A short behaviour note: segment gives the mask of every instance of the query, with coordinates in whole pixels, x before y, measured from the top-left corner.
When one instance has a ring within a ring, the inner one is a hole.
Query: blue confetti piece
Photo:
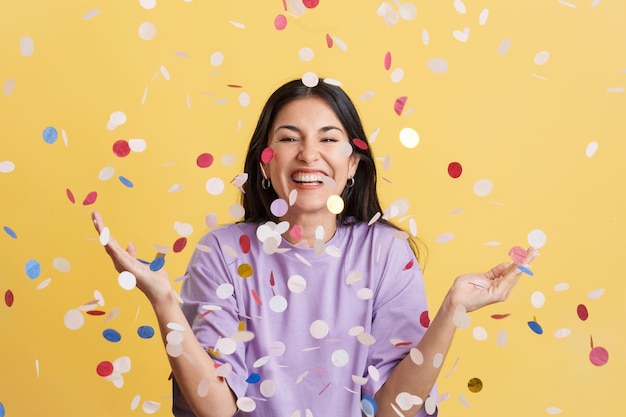
[[[34,260],[28,260],[25,266],[25,270],[27,275],[30,279],[34,279],[38,278],[41,272],[41,267],[38,261]]]
[[[155,333],[155,331],[151,326],[147,326],[143,325],[145,326],[140,326],[137,331],[137,333],[141,339],[149,339],[153,337]]]
[[[530,276],[534,276],[534,273],[529,269],[521,265],[517,265],[517,268],[524,273]]]
[[[4,226],[3,228],[6,233],[11,237],[14,239],[18,238],[16,232],[12,230],[12,229],[7,226]]]
[[[361,401],[361,407],[363,411],[366,415],[371,416],[375,415],[375,414],[377,410],[377,404],[375,400],[371,397],[367,396],[363,396],[362,400]]]
[[[53,127],[46,127],[43,132],[43,138],[46,143],[51,144],[55,143],[58,138],[58,134],[57,130]]]
[[[540,324],[535,321],[529,321],[528,324],[529,328],[535,333],[541,335],[543,332],[543,330]]]
[[[151,271],[159,271],[164,266],[165,262],[165,258],[163,257],[157,257],[151,262],[149,267]]]
[[[107,329],[103,331],[103,337],[107,340],[114,343],[119,342],[121,339],[121,335],[120,333],[113,329]]]
[[[5,408],[2,402],[0,402],[0,417],[5,417]]]
[[[246,380],[247,383],[252,384],[256,384],[256,383],[260,382],[261,378],[260,374],[256,373],[251,373]]]
[[[129,188],[133,188],[134,185],[133,184],[130,180],[122,176],[119,176],[119,181],[124,185]]]

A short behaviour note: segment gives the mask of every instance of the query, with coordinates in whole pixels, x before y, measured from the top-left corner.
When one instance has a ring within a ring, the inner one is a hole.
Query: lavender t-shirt
[[[420,323],[420,315],[427,310],[423,279],[419,265],[407,241],[389,226],[378,223],[369,226],[365,223],[339,226],[335,236],[320,249],[293,246],[266,224],[238,223],[221,227],[206,234],[199,243],[190,261],[181,292],[183,310],[202,346],[218,352],[217,364],[228,364],[223,373],[240,406],[239,415],[276,417],[285,416],[362,416],[362,398],[372,397],[387,379],[394,367],[422,337],[426,329]],[[193,416],[174,383],[174,414],[179,417]],[[437,395],[434,387],[431,396]]]

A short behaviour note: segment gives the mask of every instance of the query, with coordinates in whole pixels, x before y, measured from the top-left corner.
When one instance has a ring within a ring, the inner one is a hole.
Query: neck
[[[305,241],[309,247],[314,247],[316,240],[321,239],[322,242],[327,243],[334,235],[337,228],[337,218],[333,215],[318,216],[312,215],[302,215],[295,217],[286,216],[280,219],[282,221],[288,221],[290,225],[290,229],[283,235],[284,239],[293,244],[297,244]]]

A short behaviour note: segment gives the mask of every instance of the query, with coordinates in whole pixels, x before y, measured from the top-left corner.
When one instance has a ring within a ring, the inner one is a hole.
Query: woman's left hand
[[[473,311],[490,304],[505,301],[521,277],[524,273],[522,269],[529,270],[529,264],[538,254],[538,250],[532,247],[527,250],[528,255],[522,264],[518,265],[514,263],[502,263],[494,267],[487,272],[466,274],[457,277],[449,291],[447,296],[449,300],[454,307],[463,305],[467,312]]]

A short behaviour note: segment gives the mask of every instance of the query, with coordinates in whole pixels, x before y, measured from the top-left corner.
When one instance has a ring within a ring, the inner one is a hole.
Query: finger
[[[490,270],[484,274],[486,278],[491,280],[496,279],[502,276],[507,272],[510,267],[510,263],[501,263]]]
[[[126,250],[132,257],[136,257],[136,247],[134,243],[135,242],[129,242],[129,243]]]

